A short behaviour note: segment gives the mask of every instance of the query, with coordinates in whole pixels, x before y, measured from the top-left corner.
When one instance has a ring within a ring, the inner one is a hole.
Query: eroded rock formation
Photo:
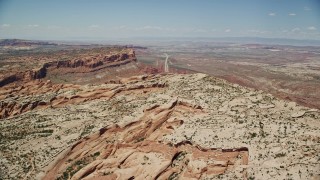
[[[145,110],[144,114],[141,118],[122,127],[116,125],[100,129],[99,132],[84,138],[71,147],[69,151],[50,169],[44,179],[63,179],[67,178],[76,179],[163,179],[181,178],[198,179],[224,173],[227,170],[231,171],[234,165],[248,165],[248,149],[244,148],[223,150],[211,149],[205,149],[193,144],[189,141],[184,141],[174,145],[172,144],[160,141],[164,134],[169,134],[178,127],[183,124],[180,113],[203,113],[202,108],[181,101],[176,100],[164,106],[153,106]],[[245,170],[242,177],[246,178]]]
[[[45,77],[47,72],[47,64],[46,64],[41,67],[42,68],[31,70],[30,70],[23,72],[18,72],[14,74],[6,76],[4,76],[0,77],[0,87],[4,86],[11,83],[19,81],[23,81],[26,82],[38,79],[41,79]]]
[[[2,119],[0,123],[0,179],[53,179],[58,178],[71,179],[121,179],[125,178],[146,179],[156,178],[161,179],[173,178],[190,179],[283,179],[287,178],[298,179],[317,179],[319,172],[319,123],[320,115],[318,110],[300,106],[293,102],[278,99],[269,94],[253,90],[202,74],[157,74],[124,78],[96,85],[55,84],[44,79],[36,80],[20,84],[12,83],[0,88],[0,94]]]
[[[91,69],[97,68],[97,67],[111,63],[124,61],[124,60],[136,61],[135,53],[133,50],[129,50],[128,52],[119,53],[110,55],[104,55],[106,56],[101,55],[97,55],[92,57],[89,57],[81,59],[77,59],[65,61],[59,61],[52,63],[50,63],[50,67],[55,68],[77,68],[81,67]],[[117,65],[116,63],[112,65]],[[129,61],[127,61],[128,64]]]
[[[78,104],[87,101],[91,101],[97,99],[103,100],[104,99],[109,99],[117,94],[126,93],[132,93],[141,92],[146,93],[153,90],[157,88],[162,88],[167,85],[156,82],[146,84],[136,85],[122,86],[121,83],[113,88],[107,88],[103,87],[92,90],[87,90],[81,89],[80,85],[64,84],[54,84],[50,81],[41,81],[31,81],[23,86],[10,86],[3,88],[0,92],[0,98],[3,98],[5,100],[0,101],[0,119],[13,116],[35,109],[48,108],[56,108],[65,106],[69,104]],[[141,80],[149,78],[146,76],[142,76],[139,78],[133,78],[123,79],[122,82],[127,82]],[[71,94],[65,94],[66,91],[75,91]]]
[[[44,63],[39,69],[29,70],[22,72],[19,71],[15,73],[7,75],[0,75],[0,87],[1,87],[14,82],[20,83],[43,78],[46,77],[48,71],[52,71],[54,73],[79,73],[90,72],[100,70],[106,68],[115,67],[130,63],[136,61],[135,52],[131,49],[127,49],[123,52],[114,54],[102,55],[101,54],[80,59],[66,60],[61,61],[57,60],[53,60],[49,62]]]

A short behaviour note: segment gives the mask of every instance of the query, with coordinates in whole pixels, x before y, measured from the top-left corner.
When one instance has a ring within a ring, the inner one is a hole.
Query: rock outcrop
[[[29,70],[22,72],[19,71],[15,73],[7,75],[2,75],[0,78],[0,88],[8,84],[15,82],[19,83],[24,82],[24,83],[30,81],[46,77],[48,71],[52,71],[57,72],[60,74],[67,73],[77,73],[90,72],[112,67],[119,66],[132,62],[136,62],[135,52],[131,49],[127,49],[123,52],[114,54],[102,55],[101,54],[94,56],[81,59],[65,60],[61,61],[53,60],[54,61],[44,63],[39,69]]]
[[[128,52],[119,53],[115,54],[102,56],[103,55],[98,55],[93,57],[89,57],[82,59],[77,59],[65,61],[59,61],[51,63],[50,62],[50,67],[53,68],[77,68],[82,67],[92,69],[94,69],[100,66],[115,62],[120,62],[125,60],[136,61],[135,53],[133,50],[129,50]]]
[[[163,88],[167,85],[155,82],[149,84],[135,85],[125,87],[121,86],[114,88],[97,88],[93,91],[84,91],[79,88],[81,87],[77,85],[67,84],[54,84],[50,81],[31,81],[23,86],[16,87],[12,86],[7,87],[0,91],[0,97],[4,99],[3,101],[0,101],[0,119],[17,115],[35,109],[41,108],[41,109],[50,107],[51,108],[61,107],[65,106],[69,104],[77,104],[91,100],[100,99],[109,99],[118,94],[129,92],[135,93],[136,91],[145,93],[149,91],[155,90],[157,88]],[[71,91],[69,90],[78,91],[72,95],[60,94],[66,91]],[[137,80],[147,79],[148,78],[143,76],[140,78],[133,78]],[[132,81],[132,79],[123,79],[123,81]]]
[[[23,72],[18,72],[14,74],[6,76],[0,77],[0,87],[2,87],[8,84],[15,82],[23,81],[26,82],[38,79],[41,79],[45,77],[47,72],[47,64],[46,64],[41,67],[42,68],[31,70],[30,70]]]
[[[184,123],[179,114],[186,111],[189,113],[204,113],[201,109],[187,103],[175,100],[167,105],[159,106],[153,106],[145,110],[143,116],[138,120],[121,127],[117,125],[100,129],[97,133],[84,138],[71,147],[67,154],[50,169],[44,179],[63,179],[67,178],[76,179],[94,179],[98,178],[111,179],[160,179],[185,178],[198,179],[220,174],[228,170],[231,171],[230,166],[239,165],[248,165],[248,148],[238,148],[226,150],[209,149],[205,149],[193,144],[189,141],[185,141],[174,145],[160,142],[164,134],[169,134]],[[246,172],[243,172],[243,177],[246,178]]]

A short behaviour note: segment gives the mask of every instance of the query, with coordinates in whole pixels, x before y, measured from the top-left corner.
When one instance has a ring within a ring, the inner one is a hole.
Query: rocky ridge
[[[13,104],[14,100],[17,105],[5,105],[1,112],[7,114],[0,123],[1,137],[0,176],[4,179],[36,178],[41,179],[54,178],[69,179],[134,178],[138,179],[153,178],[164,179],[168,178],[213,179],[225,178],[230,179],[244,178],[271,179],[310,179],[319,177],[319,138],[320,117],[319,110],[307,108],[288,101],[278,99],[269,94],[236,85],[202,74],[183,75],[179,74],[160,74],[131,77],[99,85],[62,85],[40,80],[33,81],[19,89],[1,89],[2,103]],[[35,108],[22,108],[17,104],[28,101]],[[35,103],[40,100],[44,103]]]
[[[56,60],[49,62],[44,63],[41,67],[32,70],[28,70],[23,72],[17,72],[12,74],[6,75],[0,74],[0,88],[8,84],[15,82],[19,83],[24,82],[28,82],[32,80],[45,78],[48,73],[80,73],[91,72],[107,68],[124,65],[136,61],[135,52],[131,49],[126,49],[122,52],[118,52],[114,54],[102,55],[100,54],[83,58],[82,59],[62,60],[63,61]]]
[[[142,117],[136,121],[128,124],[123,127],[117,125],[109,127],[101,128],[98,133],[84,138],[71,147],[70,151],[63,158],[55,164],[43,179],[50,179],[55,178],[62,179],[66,176],[76,179],[90,179],[99,177],[110,179],[128,179],[132,178],[141,179],[167,179],[174,176],[182,178],[194,178],[198,179],[210,175],[217,175],[229,170],[231,165],[247,165],[248,161],[248,153],[247,148],[225,150],[221,151],[213,149],[203,149],[198,146],[193,146],[190,141],[184,141],[174,145],[161,142],[163,135],[168,134],[176,128],[183,124],[180,113],[202,113],[201,108],[193,106],[187,103],[176,100],[161,107],[155,106],[146,109]]]

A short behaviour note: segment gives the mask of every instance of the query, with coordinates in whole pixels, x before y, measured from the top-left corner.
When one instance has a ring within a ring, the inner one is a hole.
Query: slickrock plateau
[[[269,94],[239,86],[204,74],[155,74],[130,77],[95,85],[56,84],[44,79],[30,81],[22,85],[9,84],[1,88],[0,161],[0,179],[179,179],[318,179],[320,171],[320,117],[319,110],[307,108],[288,101],[278,99]]]
[[[197,146],[192,146],[192,142],[184,141],[174,145],[161,143],[161,138],[166,134],[170,134],[175,128],[183,124],[183,120],[178,120],[186,118],[180,114],[189,113],[200,113],[202,111],[189,104],[176,100],[161,107],[157,105],[145,110],[142,117],[122,127],[116,125],[109,128],[101,128],[98,133],[81,140],[71,148],[71,151],[50,170],[44,179],[50,179],[60,174],[63,174],[59,178],[63,179],[70,176],[74,179],[78,179],[82,178],[89,179],[98,177],[113,179],[128,179],[132,178],[143,179],[169,179],[174,177],[193,178],[197,179],[209,175],[215,175],[223,173],[228,169],[230,165],[247,165],[248,161],[248,153],[247,148],[239,149],[231,149],[227,151],[223,151],[203,149]]]
[[[184,179],[319,179],[320,169],[320,117],[319,110],[300,106],[293,102],[279,99],[269,94],[237,85],[200,73],[186,74],[160,73],[164,70],[142,64],[137,60],[134,50],[126,47],[74,46],[63,46],[52,44],[45,45],[49,50],[43,49],[37,50],[39,44],[29,44],[34,50],[27,52],[4,50],[1,63],[0,84],[0,179]],[[171,72],[182,71],[171,67]]]

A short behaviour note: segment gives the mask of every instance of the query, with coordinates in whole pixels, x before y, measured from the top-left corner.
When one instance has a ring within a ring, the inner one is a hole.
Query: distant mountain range
[[[212,40],[217,41],[225,42],[242,43],[247,43],[266,44],[285,45],[304,46],[320,46],[320,40],[305,40],[295,39],[277,38],[269,38],[251,37],[226,37],[224,38],[212,38]]]
[[[24,46],[41,45],[57,45],[57,44],[49,42],[44,41],[32,40],[15,39],[0,39],[0,46]]]
[[[131,38],[127,40],[134,41],[134,40],[139,41],[148,41],[150,42],[155,41],[159,41],[163,42],[168,41],[190,41],[209,42],[230,43],[251,44],[257,44],[278,45],[282,45],[303,46],[320,46],[320,40],[298,39],[277,38],[273,38],[251,37],[216,37],[218,38],[212,37],[138,37],[134,38]],[[122,39],[120,39],[124,41],[127,39]]]
[[[144,37],[122,38],[114,38],[110,39],[102,38],[85,38],[73,38],[70,40],[61,41],[51,40],[34,40],[12,39],[0,39],[0,46],[28,45],[56,45],[56,42],[63,42],[69,44],[69,43],[86,44],[90,43],[109,44],[137,44],[145,42],[156,42],[179,41],[189,41],[210,42],[229,43],[252,44],[282,45],[303,46],[320,46],[320,40],[314,40],[306,39],[308,40],[297,39],[275,38],[248,37],[221,37],[217,38],[209,37]]]

